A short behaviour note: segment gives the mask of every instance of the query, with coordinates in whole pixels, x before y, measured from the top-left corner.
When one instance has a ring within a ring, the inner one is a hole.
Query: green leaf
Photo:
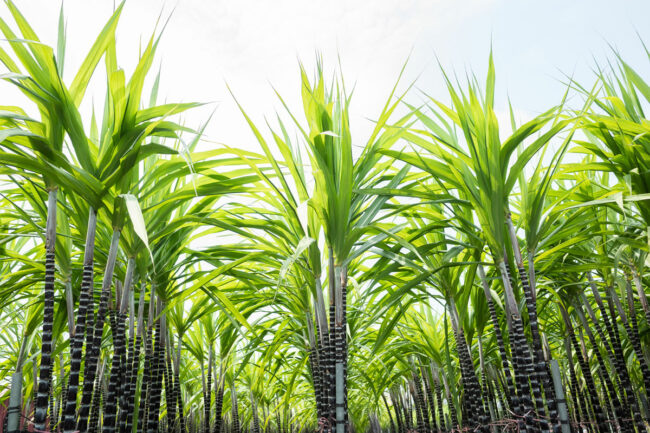
[[[137,198],[131,194],[123,194],[119,196],[124,199],[126,206],[134,231],[141,240],[149,252],[152,263],[155,270],[155,265],[153,255],[149,245],[147,231],[143,215]]]
[[[98,63],[108,47],[113,41],[118,21],[124,5],[124,0],[116,9],[111,17],[105,25],[92,46],[73,80],[69,91],[75,106],[78,107],[82,100],[91,77]]]

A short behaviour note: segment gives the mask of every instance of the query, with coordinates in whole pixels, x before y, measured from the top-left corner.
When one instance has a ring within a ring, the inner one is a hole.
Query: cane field
[[[345,80],[345,68],[333,68],[319,57],[314,66],[286,65],[297,74],[298,105],[276,93],[278,111],[255,117],[234,91],[222,97],[236,102],[246,129],[240,132],[254,147],[205,140],[204,129],[220,112],[193,126],[184,117],[206,103],[169,100],[160,90],[159,47],[165,25],[143,38],[136,67],[125,71],[117,44],[124,2],[96,28],[78,65],[66,62],[66,14],[59,16],[57,38],[42,38],[17,5],[8,0],[0,4],[0,80],[22,97],[22,106],[0,94],[0,432],[127,433],[504,433],[645,433],[650,431],[650,152],[650,55],[641,41],[636,47],[649,63],[634,67],[613,47],[606,62],[594,61],[588,81],[563,75],[564,95],[543,111],[520,122],[513,105],[505,116],[494,105],[508,90],[497,86],[498,50],[485,50],[483,73],[461,73],[437,64],[431,69],[446,91],[434,91],[399,74],[391,87],[376,90],[385,101],[366,115],[372,125],[365,133],[350,126],[355,86]],[[99,83],[101,98],[88,99],[90,82]]]

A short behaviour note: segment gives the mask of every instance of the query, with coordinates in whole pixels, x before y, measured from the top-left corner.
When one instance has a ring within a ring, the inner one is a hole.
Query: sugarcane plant
[[[64,79],[67,22],[61,9],[55,49],[42,40],[11,0],[0,22],[0,78],[18,90],[23,102],[0,101],[0,431],[227,433],[369,432],[412,433],[479,431],[642,433],[648,430],[650,390],[650,305],[647,299],[650,223],[648,108],[650,88],[643,76],[616,53],[608,67],[595,67],[594,84],[569,82],[556,106],[519,123],[508,100],[509,122],[502,120],[492,53],[483,85],[472,73],[464,83],[441,71],[447,94],[436,96],[400,83],[407,64],[374,117],[367,137],[360,138],[342,68],[330,71],[318,56],[313,76],[303,63],[298,68],[299,107],[276,93],[281,110],[261,128],[234,88],[230,92],[248,127],[234,143],[221,144],[205,137],[209,119],[192,128],[180,116],[202,104],[159,102],[166,82],[152,71],[162,33],[156,30],[143,45],[132,73],[126,75],[115,43],[124,4],[117,4],[70,82]],[[96,105],[91,95],[98,88],[104,105]]]

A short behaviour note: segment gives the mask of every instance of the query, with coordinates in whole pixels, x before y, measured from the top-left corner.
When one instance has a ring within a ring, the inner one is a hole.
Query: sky
[[[168,17],[155,65],[161,67],[160,97],[170,102],[208,102],[206,106],[186,114],[183,119],[190,127],[204,123],[214,111],[206,131],[204,149],[218,143],[255,150],[255,141],[228,90],[228,86],[256,123],[263,124],[265,117],[272,122],[276,111],[282,110],[273,89],[277,90],[295,112],[300,113],[299,61],[309,71],[314,71],[318,52],[322,56],[327,72],[340,68],[348,88],[355,87],[351,106],[353,135],[361,146],[405,63],[409,60],[399,90],[416,81],[407,99],[415,103],[423,101],[423,93],[447,102],[440,66],[461,78],[472,72],[483,82],[490,48],[494,53],[497,77],[497,108],[505,120],[509,98],[520,122],[557,104],[565,91],[566,76],[572,76],[588,87],[594,82],[593,67],[612,58],[612,46],[645,77],[650,77],[650,63],[640,41],[650,41],[650,31],[645,21],[650,14],[650,2],[587,0],[566,1],[434,0],[315,1],[278,0],[270,1],[128,0],[117,31],[118,62],[129,75],[136,64],[139,46],[146,43],[157,23],[159,30]],[[65,0],[63,6],[68,29],[64,79],[68,82],[113,9],[114,1]],[[15,0],[44,43],[56,46],[57,23],[61,2],[54,0]],[[82,109],[87,116],[93,101],[98,108],[103,101],[102,74],[99,70]],[[21,104],[21,96],[7,84],[0,84],[0,105]],[[0,17],[10,20],[6,6],[0,4]]]

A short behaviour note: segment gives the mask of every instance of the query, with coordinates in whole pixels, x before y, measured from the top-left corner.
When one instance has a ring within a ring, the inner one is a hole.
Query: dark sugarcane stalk
[[[417,404],[420,408],[424,424],[424,431],[428,433],[432,432],[431,426],[426,399],[422,383],[422,380],[419,373],[419,368],[417,368],[411,359],[411,364],[413,380],[417,398]]]
[[[151,288],[148,312],[146,334],[144,334],[144,367],[142,379],[139,410],[137,426],[137,433],[143,433],[148,430],[148,426],[147,422],[154,376],[153,335],[155,323],[155,307],[157,299],[154,284]]]
[[[574,366],[571,345],[569,337],[567,335],[564,340],[565,351],[567,355],[567,360],[569,375],[569,380],[571,391],[572,402],[574,419],[579,423],[583,423],[586,419],[583,412],[581,401],[581,395],[578,384],[577,377]]]
[[[137,433],[144,433],[147,429],[146,423],[148,415],[148,406],[149,406],[153,369],[152,361],[153,357],[152,344],[152,329],[149,325],[144,340],[144,349],[143,370],[140,394],[137,421]]]
[[[157,423],[156,432],[161,431],[160,424],[160,413],[161,409],[163,385],[165,378],[166,370],[165,366],[166,336],[168,331],[167,329],[166,316],[162,312],[164,311],[164,307],[161,303],[159,309],[159,314],[162,314],[159,320],[161,322],[160,327],[160,335],[156,336],[158,347],[156,360],[157,364],[158,386],[158,392],[154,400],[154,419]]]
[[[176,351],[176,356],[174,360],[174,378],[175,388],[174,393],[177,406],[177,410],[179,421],[179,428],[181,433],[186,433],[186,426],[184,408],[182,397],[181,385],[180,378],[180,364],[182,341],[182,335],[179,335],[178,340]],[[214,430],[218,433],[221,431],[219,430]]]
[[[606,336],[591,306],[584,293],[579,294],[581,303],[591,321],[592,327],[596,332],[604,347],[604,358],[608,363],[612,372],[613,379],[619,390],[620,398],[623,406],[627,406],[628,404],[626,396],[625,396],[623,383],[618,371],[616,364],[616,354],[613,348],[612,343]],[[588,273],[590,284],[592,286],[592,290],[595,290],[595,285],[589,275]]]
[[[335,380],[336,356],[336,344],[337,338],[335,298],[336,300],[336,281],[333,252],[330,246],[329,251],[329,263],[328,270],[329,278],[328,282],[329,294],[329,333],[328,356],[328,367],[327,376],[328,398],[329,422],[335,429],[336,409],[336,384]]]
[[[220,433],[222,425],[222,415],[224,392],[224,379],[223,364],[220,364],[219,373],[219,377],[215,382],[215,386],[217,386],[217,390],[215,394],[215,424],[213,433]]]
[[[205,404],[207,399],[206,378],[205,366],[205,362],[204,355],[198,358],[201,375],[201,394],[203,402],[203,407],[201,410],[199,407],[199,411],[203,410],[203,414],[198,417],[200,421],[200,426],[197,426],[198,431],[201,433],[205,433]]]
[[[515,366],[520,366],[520,368],[515,368],[516,379],[518,383],[518,389],[520,389],[520,405],[527,430],[533,433],[539,431],[541,426],[535,421],[533,416],[534,410],[533,400],[531,399],[530,386],[528,379],[530,376],[532,384],[532,378],[534,370],[531,356],[526,338],[524,333],[523,322],[520,317],[513,318],[513,332],[515,337],[512,339],[515,349],[513,359],[516,359]]]
[[[55,267],[55,256],[57,213],[57,187],[49,187],[48,192],[48,208],[45,238],[45,271],[43,295],[44,299],[40,362],[38,372],[38,384],[34,404],[34,426],[36,430],[45,430],[48,411],[48,405],[52,382],[52,348],[54,313]]]
[[[596,423],[588,401],[581,387],[581,383],[579,382],[575,368],[573,364],[572,356],[569,356],[571,371],[571,385],[574,395],[574,404],[578,411],[577,416],[579,424],[585,426],[588,431],[593,431],[595,427]],[[569,346],[569,353],[572,353],[570,339],[567,337],[566,341]],[[577,353],[576,356],[580,356]]]
[[[469,349],[467,346],[465,338],[459,323],[456,306],[452,296],[447,302],[452,325],[452,331],[456,345],[461,375],[461,381],[463,385],[463,390],[461,402],[461,409],[463,424],[466,427],[473,428],[478,424],[475,418],[477,411],[477,407],[475,403],[474,395],[473,383],[469,377],[473,374],[469,372],[470,369],[473,373],[473,365],[471,369],[468,365],[468,357]]]
[[[210,342],[208,357],[207,380],[206,388],[204,394],[204,433],[210,433],[211,406],[212,404],[212,373],[213,353],[213,349],[212,342]]]
[[[98,366],[99,372],[98,370],[96,382],[93,391],[91,412],[90,415],[90,420],[88,424],[88,433],[96,433],[98,429],[102,402],[101,400],[105,397],[103,391],[103,384],[105,380],[104,374],[106,369],[106,359],[104,358],[101,365]]]
[[[560,303],[558,306],[566,326],[566,330],[569,338],[576,352],[577,358],[584,377],[588,392],[590,401],[599,431],[604,432],[608,431],[607,425],[605,421],[604,413],[601,405],[598,399],[598,396],[591,371],[587,359],[583,357],[582,352],[577,340],[571,320],[565,308]]]
[[[136,409],[135,403],[135,399],[137,391],[137,383],[138,373],[141,362],[141,354],[142,338],[144,330],[145,283],[142,283],[140,293],[138,304],[137,329],[135,332],[135,342],[133,335],[134,335],[132,327],[129,348],[132,354],[128,356],[130,363],[129,384],[125,409],[126,419],[122,421],[120,427],[121,433],[131,433],[133,429],[133,425],[134,413]],[[140,400],[139,402],[141,406],[144,402]]]
[[[634,318],[626,312],[621,303],[619,296],[613,286],[607,286],[608,294],[609,294],[608,301],[609,303],[613,303],[627,333],[631,342],[641,368],[643,374],[647,373],[650,377],[650,368],[647,359],[644,354],[639,342],[638,328],[634,326],[637,324],[636,317],[636,313],[634,314]],[[632,305],[631,310],[635,312],[634,306],[634,302],[629,279],[625,279],[625,292],[628,302],[628,307]]]
[[[622,399],[624,406],[631,407],[635,406],[640,407],[632,389],[631,380],[627,368],[623,352],[618,333],[618,329],[613,326],[612,321],[615,316],[612,304],[608,303],[610,308],[609,313],[606,309],[598,290],[590,274],[586,273],[596,302],[600,311],[606,330],[609,335],[610,346],[613,350],[614,358],[614,364],[616,368],[617,375],[622,385],[625,392]]]
[[[321,416],[329,420],[331,413],[333,395],[331,391],[332,385],[332,354],[331,343],[333,340],[333,336],[332,332],[326,331],[323,336],[323,340],[322,344],[319,348],[319,359],[321,363],[321,382],[322,404],[322,412]]]
[[[391,390],[389,393],[391,398],[392,406],[395,413],[395,417],[398,431],[398,433],[406,433],[407,429],[404,422],[403,415],[401,411],[399,399],[395,390]]]
[[[612,322],[616,325],[614,309],[615,308],[626,332],[635,354],[641,371],[641,374],[646,393],[650,392],[650,369],[640,344],[638,332],[635,332],[635,328],[631,324],[631,316],[629,320],[620,302],[620,300],[615,290],[609,285],[607,289],[609,295],[607,301],[609,305]],[[626,281],[627,291],[628,293],[631,289],[629,287],[629,281]],[[638,399],[632,390],[632,398]],[[637,407],[641,407],[640,403]],[[618,335],[615,336],[619,339]]]
[[[198,433],[194,423],[194,409],[190,409],[187,419],[188,423],[188,432],[191,433]],[[226,430],[227,432],[230,430]]]
[[[121,395],[119,416],[117,422],[119,433],[130,433],[129,427],[132,427],[132,416],[134,408],[132,402],[134,398],[134,393],[136,392],[136,388],[133,384],[132,368],[133,358],[137,356],[139,357],[139,350],[136,355],[134,347],[134,342],[131,337],[127,343],[127,354],[124,360],[122,378],[123,378]]]
[[[50,395],[48,403],[48,411],[49,415],[47,425],[48,430],[54,431],[58,423],[56,416],[57,412],[55,406],[55,401],[54,390]],[[65,389],[65,386],[62,382],[62,389]],[[52,373],[54,377],[54,367]],[[54,387],[54,384],[51,386]]]
[[[61,389],[58,400],[55,398],[53,390],[50,396],[49,419],[49,429],[53,431],[60,429],[63,414],[59,414],[59,402],[63,403],[64,399],[67,395],[68,389],[68,382],[65,378],[60,383]],[[64,282],[65,288],[66,312],[69,337],[69,344],[72,351],[72,341],[75,337],[74,303],[74,297],[72,291],[72,284],[69,278]],[[55,364],[54,366],[55,361],[53,358],[53,375],[54,377]],[[65,372],[60,376],[65,377]]]
[[[329,332],[322,286],[320,275],[314,277],[316,296],[314,308],[316,321],[316,329],[318,337],[317,348],[317,353],[319,377],[319,383],[320,401],[316,403],[320,404],[318,411],[319,423],[321,418],[328,418],[330,413],[329,399],[330,381],[329,383],[330,347],[330,334]]]
[[[610,313],[605,312],[603,318],[606,318],[605,326],[610,335],[610,339],[615,352],[615,362],[616,370],[623,372],[619,376],[625,393],[621,392],[621,396],[623,401],[623,407],[627,407],[633,420],[636,416],[634,408],[639,406],[637,397],[634,392],[627,369],[627,364],[624,357],[618,327],[616,323],[616,314],[614,310],[614,304],[608,299],[607,305]],[[602,302],[598,296],[598,300],[601,306]],[[603,307],[601,313],[605,311]]]
[[[596,386],[595,387],[599,401],[601,402],[601,406],[605,420],[613,420],[612,427],[616,430],[621,429],[616,420],[612,403],[607,394],[607,389],[603,386],[604,380],[601,370],[597,367],[592,373],[593,379],[598,378],[601,386]],[[587,348],[584,336],[584,331],[582,327],[578,327],[577,333],[578,341],[579,341],[583,356],[590,368],[592,363]],[[594,384],[596,385],[596,381],[594,380]]]
[[[536,299],[536,295],[532,286],[534,282],[529,280],[529,275],[525,270],[521,253],[510,213],[506,213],[506,222],[518,273],[525,299],[529,325],[532,339],[533,373],[530,378],[531,386],[535,400],[535,406],[541,419],[540,426],[542,431],[549,431],[549,425],[545,418],[549,416],[552,425],[559,425],[552,381],[544,358],[539,329]],[[534,270],[534,261],[528,261],[529,269]],[[544,403],[543,392],[548,406],[548,412]],[[529,259],[534,255],[529,254]],[[530,274],[534,276],[534,271]]]
[[[260,428],[258,414],[258,409],[256,401],[253,395],[252,390],[250,390],[250,397],[252,413],[251,428],[251,433],[261,433]]]
[[[95,302],[94,297],[95,293],[94,284],[94,278],[92,278],[89,285],[88,290],[89,303],[86,311],[85,326],[85,346],[84,350],[87,357],[92,350],[92,347],[94,343],[94,332],[96,319],[95,310]],[[90,410],[91,399],[84,399],[84,395],[86,383],[86,378],[89,374],[92,362],[84,361],[84,367],[83,374],[84,380],[82,386],[82,397],[79,408],[79,414],[77,424],[77,430],[83,433],[87,427],[88,417]]]
[[[125,315],[122,313],[126,308],[129,299],[128,286],[122,291],[118,280],[116,287],[116,305],[120,308],[116,311],[112,309],[109,312],[109,316],[113,339],[114,348],[108,388],[108,391],[104,414],[104,430],[108,433],[113,433],[117,427],[118,403],[119,403],[123,412],[125,409],[124,396],[125,386],[129,380],[126,377],[126,359],[125,355],[127,351],[125,328]],[[129,278],[129,272],[127,269],[127,278]]]
[[[87,422],[87,429],[88,433],[96,433],[99,428],[99,416],[101,411],[102,399],[104,397],[104,393],[102,391],[102,382],[103,378],[102,376],[98,376],[93,389],[92,404],[90,414],[90,418]],[[103,374],[103,368],[102,371]]]
[[[279,411],[276,411],[275,421],[276,423],[276,428],[278,433],[283,433],[282,425]],[[218,431],[217,433],[219,433]]]
[[[161,301],[158,298],[156,312],[161,315],[155,322],[155,344],[152,362],[153,374],[150,392],[148,400],[147,425],[147,433],[157,433],[159,425],[159,419],[160,405],[162,393],[162,383],[164,354],[164,336],[166,332],[165,314],[161,314],[163,310]]]
[[[415,412],[417,422],[415,430],[419,433],[426,433],[423,409],[420,396],[416,388],[413,380],[408,380],[408,389],[410,390],[410,394],[414,402]]]
[[[607,310],[606,310],[603,302],[597,287],[591,276],[588,272],[587,275],[594,298],[599,309],[606,329],[610,335],[610,342],[613,342],[614,338],[613,332],[609,331],[614,329],[613,328],[612,320],[614,319],[615,315],[610,318]],[[612,344],[615,353],[615,345]]]
[[[488,308],[500,355],[502,366],[506,380],[508,391],[506,395],[508,407],[513,407],[511,396],[516,396],[516,390],[512,378],[512,374],[502,333],[499,324],[494,304],[484,270],[482,265],[480,263],[477,267],[478,272],[486,298]]]
[[[431,372],[431,376],[433,380],[433,384],[434,390],[436,396],[438,417],[439,421],[438,425],[439,427],[439,431],[447,431],[447,429],[444,417],[443,402],[441,388],[439,381],[439,377],[437,371],[434,371],[433,365],[432,363],[430,368]]]
[[[415,430],[415,420],[413,416],[413,409],[410,398],[409,399],[410,395],[407,388],[405,388],[404,393],[400,392],[400,398],[402,403],[401,407],[403,408],[405,420],[405,425],[407,426],[407,430]]]
[[[440,431],[436,419],[436,411],[433,391],[430,377],[427,373],[427,369],[426,369],[423,364],[420,368],[420,372],[422,379],[423,377],[425,391],[426,393],[429,413],[431,422],[431,432],[436,431]]]
[[[605,348],[606,353],[608,358],[611,358],[614,353],[614,351],[611,343],[606,336],[591,306],[584,293],[580,293],[579,296],[580,296],[581,304],[585,309],[592,323],[592,327],[596,332],[601,341]]]
[[[610,401],[614,413],[620,425],[623,432],[634,432],[634,425],[627,418],[622,405],[608,371],[604,360],[600,352],[598,343],[588,323],[580,305],[575,303],[574,308],[582,324],[584,330],[594,349],[593,351],[599,365],[603,383],[609,396],[608,401]],[[633,421],[639,426],[637,420],[642,423],[639,416],[635,415]]]
[[[645,376],[646,372],[650,376],[650,372],[647,366],[647,359],[644,355],[640,342],[640,338],[639,333],[637,317],[633,295],[629,279],[626,282],[626,290],[629,313],[629,328],[634,349],[640,364],[645,365],[645,369],[641,366],[642,374],[644,375],[644,384],[646,391],[646,395],[650,395],[650,377],[649,377]]]
[[[632,408],[641,406],[636,394],[635,394],[625,359],[618,328],[613,318],[616,317],[612,303],[608,302],[609,311],[608,316],[611,315],[611,320],[606,321],[609,323],[608,332],[615,350],[615,364],[617,372],[620,372],[619,377],[623,385],[625,398],[630,408],[631,416],[634,417],[633,409]]]
[[[344,414],[344,420],[346,433],[349,429],[348,392],[347,386],[348,364],[348,353],[347,330],[347,295],[348,273],[347,265],[343,265],[341,268],[340,286],[342,306],[342,330],[344,342],[343,353],[344,358],[343,369],[344,404],[345,409]]]
[[[121,398],[120,393],[124,381],[123,370],[123,365],[125,361],[123,356],[126,350],[125,337],[123,330],[123,324],[120,313],[112,308],[109,311],[109,322],[112,334],[114,351],[113,350],[109,380],[103,419],[103,430],[107,433],[114,433],[117,425],[117,420],[118,400]],[[116,287],[116,305],[120,305],[120,284],[118,280]]]
[[[447,301],[452,325],[452,329],[458,354],[461,374],[461,378],[467,403],[464,413],[470,415],[466,418],[463,418],[463,424],[468,427],[472,428],[484,424],[481,400],[479,387],[469,350],[462,327],[460,325],[458,314],[455,302],[451,295]]]
[[[164,337],[166,339],[165,350],[165,371],[164,378],[165,394],[167,414],[167,429],[168,433],[176,433],[178,421],[176,416],[175,383],[175,377],[173,371],[171,355],[174,349],[173,342],[171,341],[169,333],[166,333]]]
[[[91,207],[88,213],[88,227],[86,233],[86,243],[84,249],[84,258],[83,271],[81,279],[81,292],[79,298],[79,307],[77,311],[77,318],[75,326],[75,330],[70,343],[70,367],[68,377],[68,383],[66,395],[65,409],[63,413],[63,432],[70,433],[77,429],[76,415],[77,407],[77,395],[79,391],[79,374],[81,370],[81,364],[84,338],[84,334],[91,334],[87,321],[92,316],[93,304],[93,269],[95,250],[95,234],[97,230],[97,212]],[[79,408],[81,413],[87,413],[90,409],[90,401],[86,401],[86,407]],[[88,352],[88,345],[85,350]]]
[[[632,290],[628,281],[626,287],[630,321],[630,327],[633,337],[632,342],[637,358],[644,357],[643,360],[639,359],[640,363],[647,361],[641,348],[639,332],[637,319]],[[631,408],[635,423],[641,432],[644,426],[643,421],[640,415],[640,407]],[[645,395],[646,399],[650,392],[650,388],[647,383],[650,382],[650,378],[644,375],[643,378],[646,394]],[[633,401],[642,400],[642,398],[634,398]],[[644,374],[644,368],[642,367],[642,374]],[[647,408],[644,412],[647,414]],[[642,364],[646,366],[645,362]]]
[[[409,423],[409,420],[406,408],[402,402],[402,398],[401,397],[399,389],[397,396],[397,402],[395,406],[396,414],[401,420],[401,428],[400,433],[406,433],[411,431],[411,427]]]
[[[510,343],[512,350],[513,365],[517,390],[516,398],[513,401],[513,411],[518,417],[518,427],[520,432],[527,431],[534,433],[538,430],[538,426],[533,423],[532,411],[534,410],[532,402],[528,380],[528,376],[533,369],[527,341],[524,333],[523,324],[514,295],[511,276],[506,258],[498,262],[497,266],[499,270],[504,287],[505,299],[510,337]]]
[[[407,432],[411,430],[411,425],[410,427],[408,416],[407,409],[404,405],[401,393],[401,387],[397,387],[394,392],[394,402],[393,402],[395,410],[398,416],[401,417],[404,432]]]
[[[484,370],[485,365],[483,361],[483,352],[481,339],[481,335],[478,333],[479,355],[479,363],[483,363],[483,367],[481,367],[482,375],[478,387],[481,396],[483,397],[481,402],[482,404],[482,412],[484,415],[483,421],[481,423],[481,428],[484,432],[489,430],[488,424],[496,419],[494,412],[493,397],[491,388],[486,378]]]
[[[549,432],[549,425],[547,421],[548,414],[544,402],[542,385],[545,377],[550,379],[546,374],[537,322],[536,304],[528,282],[528,277],[525,270],[511,221],[508,216],[509,231],[513,246],[515,261],[526,303],[527,315],[533,341],[533,347],[529,354],[528,343],[526,338],[522,319],[520,317],[521,327],[520,344],[525,342],[525,346],[520,346],[519,359],[526,368],[529,384],[522,378],[521,384],[522,396],[525,400],[529,398],[528,390],[532,390],[532,399],[530,407],[538,415],[534,417],[540,421],[533,424],[532,417],[526,416],[526,421],[532,431],[540,430],[544,432]],[[547,379],[546,390],[551,390],[552,386]],[[549,394],[546,399],[551,402],[553,397]],[[560,420],[554,419],[553,424],[558,424]],[[526,412],[531,414],[531,409]]]
[[[122,300],[117,313],[120,336],[124,344],[124,350],[120,353],[121,357],[120,374],[121,378],[120,385],[120,401],[119,401],[121,412],[125,411],[128,404],[127,400],[128,398],[127,394],[130,388],[131,358],[133,356],[134,324],[135,320],[133,284],[133,276],[135,269],[135,259],[130,257],[127,261],[127,267],[123,287]],[[127,315],[129,326],[129,336],[127,341],[126,329]],[[118,422],[121,431],[123,422]],[[126,418],[120,413],[120,419]]]
[[[114,433],[116,426],[117,404],[117,392],[118,382],[120,379],[119,375],[120,367],[120,357],[117,348],[120,340],[116,314],[114,309],[109,309],[109,321],[113,336],[113,342],[114,350],[112,358],[110,373],[108,384],[108,391],[104,405],[103,418],[103,431],[107,433]]]
[[[80,433],[84,433],[88,415],[86,411],[89,406],[92,399],[95,375],[98,363],[105,319],[106,314],[110,297],[113,274],[118,251],[121,228],[114,227],[107,261],[103,278],[101,295],[97,314],[93,328],[91,345],[86,347],[86,363],[81,403],[77,429]],[[71,433],[75,429],[69,430],[64,429],[64,433]],[[66,406],[73,403],[69,401]],[[65,413],[71,413],[66,409]]]

